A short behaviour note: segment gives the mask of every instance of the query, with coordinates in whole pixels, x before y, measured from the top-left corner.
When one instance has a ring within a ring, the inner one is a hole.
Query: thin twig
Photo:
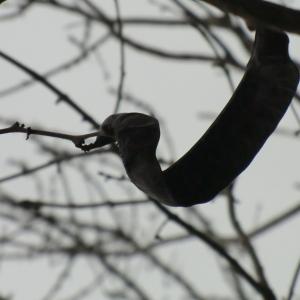
[[[74,263],[74,257],[70,256],[65,264],[65,265],[61,272],[57,277],[54,283],[42,299],[43,300],[51,300],[55,298],[56,298],[57,294],[61,291],[69,278],[71,277],[70,274],[72,270]]]
[[[292,111],[292,112],[295,118],[298,125],[298,129],[297,132],[299,132],[300,130],[300,118],[298,113],[293,103],[292,102],[290,106]]]
[[[117,21],[118,27],[118,31],[120,43],[120,76],[118,89],[116,105],[115,106],[114,113],[117,113],[120,107],[120,104],[123,96],[124,82],[126,73],[125,70],[125,62],[126,64],[125,55],[125,45],[123,37],[123,26],[121,18],[120,6],[118,0],[114,0],[115,5],[116,9]]]
[[[233,190],[232,186],[227,189],[227,194],[229,207],[230,219],[234,228],[239,236],[242,243],[248,252],[251,258],[258,277],[260,281],[261,284],[271,291],[271,288],[270,288],[264,273],[264,271],[257,254],[256,253],[255,249],[251,243],[249,237],[247,236],[237,218],[237,217],[235,209],[235,204],[236,200],[233,194]]]
[[[89,155],[97,155],[101,153],[111,152],[111,150],[100,149],[95,151],[87,153],[79,153],[72,155],[61,155],[63,156],[48,161],[48,162],[40,164],[35,167],[30,168],[28,169],[22,170],[11,175],[0,178],[0,184],[14,179],[33,174],[54,165],[58,165],[63,162],[69,161],[74,159]]]
[[[47,71],[40,75],[45,78],[48,79],[48,78],[58,74],[63,71],[67,71],[76,66],[80,63],[84,62],[88,55],[93,52],[109,40],[111,34],[107,33],[98,39],[93,43],[84,49],[80,54],[75,56],[61,64]],[[5,97],[17,92],[22,91],[26,88],[29,87],[37,82],[34,78],[30,78],[21,81],[0,91],[0,98]]]
[[[66,103],[82,116],[83,120],[88,122],[93,125],[94,128],[99,128],[99,125],[97,121],[96,121],[86,112],[67,95],[51,83],[43,76],[38,73],[31,68],[12,57],[8,54],[0,50],[0,57],[1,57],[15,66],[20,69],[52,91],[58,98],[58,103],[59,101],[63,101]]]
[[[283,224],[283,223],[291,220],[291,218],[300,213],[300,204],[296,204],[296,205],[290,208],[277,216],[276,216],[268,221],[249,232],[248,235],[251,238],[257,237],[259,235],[266,232],[271,229],[272,229],[276,226]]]
[[[27,139],[28,139],[30,135],[36,135],[45,136],[62,139],[67,140],[73,142],[75,146],[80,148],[84,145],[84,141],[89,138],[94,137],[99,137],[97,136],[102,135],[104,136],[105,134],[101,129],[97,131],[91,133],[79,135],[74,135],[56,132],[43,130],[35,129],[30,128],[32,127],[25,127],[24,124],[21,124],[17,122],[16,123],[9,127],[2,129],[0,129],[0,134],[15,133],[25,133],[27,136],[26,140]]]
[[[214,56],[195,53],[179,53],[163,50],[149,45],[143,44],[123,34],[123,40],[125,44],[136,50],[159,57],[164,59],[168,59],[183,60],[187,62],[197,61],[219,63],[223,64],[227,62],[236,68],[243,71],[245,67],[237,61],[228,61],[226,57],[225,57],[220,61]],[[64,10],[87,17],[91,18],[96,21],[105,25],[109,29],[111,33],[114,38],[120,38],[118,33],[114,27],[114,23],[101,11],[92,3],[88,0],[83,1],[89,6],[91,10],[97,14],[96,16],[83,11],[76,7],[70,6],[60,3],[44,2],[40,2],[40,0],[35,0],[42,4],[53,5],[53,6]]]
[[[117,207],[128,206],[143,205],[148,204],[151,202],[148,200],[139,200],[117,201],[105,201],[97,203],[80,204],[76,204],[72,203],[62,204],[52,202],[34,201],[28,200],[24,200],[19,202],[20,206],[25,207],[32,209],[48,208],[55,209],[64,209],[79,210],[86,209],[110,207]]]
[[[206,243],[207,245],[222,257],[235,269],[238,274],[242,277],[260,294],[266,299],[271,300],[275,300],[274,295],[267,289],[259,283],[240,265],[238,261],[233,258],[223,247],[204,233],[198,230],[194,227],[183,220],[160,203],[154,200],[151,201],[171,220],[179,225],[190,233]]]
[[[218,50],[214,44],[215,41],[222,50],[223,50],[228,60],[234,61],[235,59],[228,50],[224,43],[210,30],[210,26],[201,21],[201,19],[191,10],[186,6],[177,0],[172,1],[180,8],[181,8],[185,15],[188,19],[188,21],[192,27],[196,29],[203,37],[205,39],[212,50],[216,58],[220,63],[216,62],[215,64],[221,68],[224,72],[225,76],[228,81],[231,92],[235,91],[234,90],[234,85],[231,73],[226,63],[219,54]]]
[[[300,259],[299,261],[295,270],[295,271],[291,284],[288,295],[287,300],[292,300],[293,296],[297,281],[300,275]]]

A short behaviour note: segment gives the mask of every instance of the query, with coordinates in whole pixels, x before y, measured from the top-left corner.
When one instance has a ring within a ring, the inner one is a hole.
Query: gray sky
[[[126,70],[125,91],[129,92],[153,106],[158,116],[162,118],[173,140],[176,150],[174,154],[177,159],[189,149],[209,125],[211,121],[198,118],[200,112],[218,113],[231,96],[231,91],[220,69],[207,64],[164,61],[126,49]],[[239,178],[236,192],[239,198],[238,213],[245,229],[250,229],[272,216],[299,202],[299,161],[300,144],[297,139],[274,134],[268,141],[249,168]],[[78,50],[67,38],[80,36],[81,30],[76,17],[70,18],[47,9],[34,9],[22,18],[7,22],[2,22],[0,27],[1,49],[40,72],[44,71],[77,54]],[[117,88],[119,69],[119,48],[114,40],[109,40],[99,53],[109,74],[109,79],[105,78],[105,69],[97,63],[95,56],[91,57],[73,72],[64,73],[50,80],[85,107],[100,122],[113,111],[116,97],[108,92],[109,87]],[[54,105],[56,99],[52,94],[39,85],[0,100],[1,110],[1,117],[22,121],[27,125],[40,124],[50,129],[59,130],[63,132],[86,133],[91,129],[73,112],[64,104]],[[300,254],[299,232],[300,218],[296,217],[266,236],[263,235],[254,241],[272,285],[280,295],[286,295],[293,271]],[[50,263],[43,260],[29,263],[3,263],[0,267],[0,291],[8,294],[13,293],[15,300],[29,299],[36,300],[44,293],[49,283],[49,274],[54,275],[60,268],[60,259],[54,259]],[[223,289],[225,294],[227,290],[217,267],[225,263],[207,251],[207,247],[200,242],[192,242],[179,249],[172,249],[161,254],[170,262],[175,260],[179,267],[189,276],[193,276],[196,284],[201,281],[200,290],[208,293]],[[190,30],[158,30],[142,28],[137,30],[127,29],[130,35],[144,40],[148,43],[157,43],[170,49],[181,50],[192,50],[204,53],[209,50],[197,33]],[[8,158],[17,160],[26,159],[29,166],[41,163],[44,158],[36,154],[34,145],[24,140],[24,135],[0,136],[2,147],[0,165],[1,177],[15,172],[17,168],[8,162]],[[228,234],[232,232],[228,219],[223,218],[227,204],[221,195],[216,200],[201,207],[202,211],[213,219],[214,224]],[[0,90],[28,77],[17,69],[0,59]],[[121,8],[124,15],[156,15],[156,9],[145,1],[131,0],[122,2]],[[25,178],[12,183],[4,184],[2,188],[24,197],[36,197],[36,187]],[[280,128],[298,129],[298,125],[290,109],[280,124]],[[300,40],[298,36],[291,36],[291,54],[299,60]],[[75,267],[86,276],[94,276],[85,260]],[[165,141],[166,136],[164,130],[158,152],[171,156]],[[113,186],[109,191],[110,196],[121,196],[124,191]],[[78,178],[74,178],[76,195],[84,195]],[[101,4],[114,14],[114,7],[111,0],[104,0]],[[131,104],[122,103],[121,111],[137,110]],[[178,230],[175,225],[167,225],[162,235]],[[142,194],[129,184],[125,188],[137,197]],[[248,58],[237,46],[236,52],[240,59],[246,62]],[[69,289],[81,283],[79,278],[72,278]],[[158,220],[155,228],[149,228],[149,236],[152,236],[162,220]],[[242,73],[234,73],[235,85],[241,79]],[[94,36],[100,36],[96,26],[93,31]],[[68,144],[63,141],[53,141],[54,144]],[[99,299],[95,293],[87,299]],[[176,209],[177,213],[184,215],[184,210]],[[300,298],[300,284],[296,291]],[[229,36],[230,43],[237,43]],[[95,171],[100,170],[102,166],[96,166]],[[292,1],[292,5],[296,6],[296,1]]]

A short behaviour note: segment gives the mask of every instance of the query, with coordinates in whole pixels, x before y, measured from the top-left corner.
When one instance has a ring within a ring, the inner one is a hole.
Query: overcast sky
[[[158,152],[170,157],[178,158],[189,149],[210,124],[212,120],[199,118],[200,113],[207,112],[217,115],[231,96],[231,90],[220,69],[211,65],[193,62],[186,63],[163,61],[126,48],[126,68],[125,91],[129,92],[152,106],[157,114],[163,121],[173,139],[174,149],[170,150],[165,141],[167,136],[163,130],[161,143]],[[297,139],[274,134],[268,141],[251,165],[239,178],[236,193],[239,198],[238,212],[245,229],[249,229],[300,201],[299,188],[300,184],[299,163],[300,143]],[[70,38],[80,36],[81,28],[77,18],[45,8],[31,10],[21,18],[0,23],[1,49],[40,72],[43,72],[77,54],[79,49],[70,42]],[[100,122],[113,111],[116,97],[108,92],[109,88],[116,88],[118,84],[120,59],[119,48],[114,40],[109,40],[101,49],[101,57],[105,64],[100,67],[94,55],[74,71],[67,72],[50,80],[78,102]],[[21,121],[27,125],[41,124],[47,128],[64,132],[87,133],[92,129],[64,104],[55,105],[56,97],[43,87],[36,85],[34,87],[0,99],[1,112],[0,117]],[[259,237],[254,243],[263,262],[272,285],[280,295],[286,294],[295,266],[300,256],[299,230],[300,226],[300,217],[295,217],[268,235]],[[34,263],[3,263],[0,267],[0,292],[13,294],[13,300],[36,299],[46,290],[50,269],[53,274],[59,269],[59,261],[53,261],[54,269],[45,261]],[[176,257],[178,265],[189,275],[202,280],[201,290],[209,292],[226,288],[217,270],[219,260],[213,255],[208,253],[205,245],[195,241],[179,251],[173,248],[169,257]],[[208,49],[195,31],[182,29],[164,30],[144,29],[126,29],[131,36],[174,50],[193,50],[205,53]],[[1,177],[15,172],[17,168],[11,163],[11,159],[19,160],[26,159],[29,166],[33,166],[43,161],[43,157],[37,155],[35,147],[18,134],[0,137],[2,149],[0,163]],[[226,234],[231,232],[230,225],[224,214],[227,205],[221,195],[214,202],[200,207]],[[142,0],[122,0],[121,6],[122,14],[130,16],[144,15],[149,16],[157,14],[155,7]],[[0,59],[0,91],[28,77],[21,71]],[[24,197],[36,197],[36,188],[25,179],[3,185],[3,189]],[[297,130],[299,126],[290,108],[279,127]],[[300,37],[292,35],[290,45],[292,56],[300,60]],[[245,64],[248,58],[232,37],[228,36],[230,43],[236,44],[236,54]],[[113,14],[114,7],[110,0],[104,0],[102,4]],[[130,104],[122,103],[121,111],[138,110]],[[85,276],[92,276],[84,261],[81,266]],[[242,74],[235,71],[233,75],[235,84],[239,82]],[[142,195],[131,185],[129,188],[134,195]],[[111,196],[120,194],[120,190],[110,190]],[[174,229],[172,224],[165,228],[166,234]],[[92,34],[99,36],[99,28],[95,27]],[[155,228],[149,228],[149,236],[155,233]],[[76,285],[80,279],[74,277],[71,282]],[[65,141],[53,141],[54,144],[64,143],[68,146]],[[96,294],[87,299],[99,299]],[[299,104],[295,104],[295,108],[300,112]],[[297,292],[300,300],[300,283]],[[291,1],[291,5],[297,5],[296,1]],[[39,280],[39,285],[35,285],[35,280]],[[23,276],[31,272],[29,277]]]

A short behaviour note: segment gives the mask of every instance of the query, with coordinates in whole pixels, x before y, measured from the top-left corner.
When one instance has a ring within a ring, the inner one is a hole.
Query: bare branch
[[[294,292],[296,285],[298,279],[300,275],[300,259],[298,263],[299,264],[297,264],[293,278],[291,284],[288,295],[287,300],[292,300],[293,298]]]
[[[119,109],[121,101],[123,97],[123,92],[125,76],[126,75],[125,68],[125,45],[123,37],[123,26],[121,18],[120,5],[118,0],[114,0],[115,5],[116,9],[117,19],[118,28],[118,32],[120,39],[120,76],[118,89],[116,105],[115,106],[114,113],[117,113]]]
[[[49,131],[36,129],[32,129],[31,127],[25,127],[25,125],[18,122],[16,122],[16,123],[9,127],[8,128],[0,129],[0,134],[15,133],[24,133],[27,135],[26,139],[27,139],[32,135],[36,135],[45,136],[62,139],[67,140],[73,142],[75,146],[83,150],[85,149],[85,140],[92,137],[98,137],[98,136],[103,134],[103,131],[101,130],[87,134],[79,135],[73,135],[56,132]]]
[[[272,291],[265,276],[263,266],[262,266],[255,249],[250,240],[244,231],[243,231],[242,227],[237,218],[235,207],[236,200],[233,194],[233,185],[231,185],[227,190],[227,194],[229,206],[230,219],[233,225],[233,226],[238,234],[242,243],[247,250],[251,258],[258,277],[260,281],[260,282],[266,289],[270,291],[270,294],[273,294],[273,297],[275,300],[275,296]]]
[[[212,5],[222,10],[223,11],[232,13],[241,17],[251,26],[264,26],[272,28],[283,31],[300,34],[300,25],[298,21],[300,18],[300,11],[289,8],[273,3],[261,0],[250,0],[252,1],[244,0],[195,0],[198,1],[202,1]]]
[[[228,254],[226,250],[220,245],[204,233],[196,229],[192,226],[184,221],[175,214],[173,213],[163,205],[153,199],[152,201],[166,216],[193,235],[194,235],[198,238],[203,241],[213,250],[217,253],[229,263],[235,269],[237,273],[247,281],[253,288],[267,300],[276,300],[276,299],[271,291],[263,286],[259,283],[255,281],[251,275],[240,265],[238,261]]]
[[[58,98],[58,102],[62,101],[66,103],[73,109],[82,116],[83,120],[87,121],[91,124],[96,128],[100,127],[99,126],[98,122],[97,122],[86,112],[67,95],[60,90],[46,79],[46,78],[39,74],[31,68],[27,66],[19,61],[13,58],[9,55],[6,53],[2,51],[0,51],[0,57],[1,57],[17,67],[42,84],[54,93]]]

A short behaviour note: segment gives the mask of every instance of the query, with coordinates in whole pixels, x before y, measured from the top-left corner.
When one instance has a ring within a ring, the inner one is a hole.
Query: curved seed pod
[[[180,183],[172,187],[172,196],[177,199],[180,206],[188,206],[209,201],[234,180],[250,163],[277,126],[287,109],[296,91],[299,79],[299,71],[289,57],[288,50],[289,39],[285,33],[272,31],[267,29],[257,29],[253,51],[244,76],[232,97],[223,110],[201,139],[179,160],[163,173],[168,186],[175,182]]]
[[[118,142],[121,157],[128,175],[132,182],[149,196],[165,204],[173,206],[188,206],[208,202],[233,181],[250,163],[276,127],[287,109],[296,91],[299,79],[299,74],[296,67],[289,57],[288,50],[288,38],[285,33],[264,29],[258,29],[251,57],[244,76],[232,97],[220,114],[203,136],[186,154],[166,170],[162,172],[155,154],[160,135],[158,122],[155,118],[139,113],[120,114],[112,115],[104,121],[102,129]]]

